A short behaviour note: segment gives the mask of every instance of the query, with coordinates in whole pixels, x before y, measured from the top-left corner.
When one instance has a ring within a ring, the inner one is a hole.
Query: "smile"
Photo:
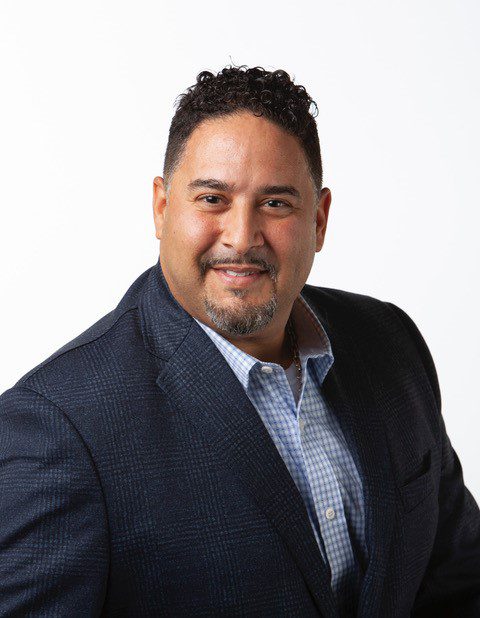
[[[214,268],[215,273],[219,276],[222,281],[242,287],[249,285],[261,279],[268,272],[264,271],[236,271],[228,269],[222,269]]]
[[[255,271],[240,272],[231,270],[224,270],[225,274],[227,274],[231,276],[240,277],[248,276],[254,274],[259,274]]]

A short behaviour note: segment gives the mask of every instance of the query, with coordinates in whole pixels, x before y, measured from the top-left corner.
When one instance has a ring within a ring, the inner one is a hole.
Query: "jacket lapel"
[[[368,559],[362,583],[357,615],[367,618],[377,614],[387,565],[395,512],[395,495],[393,475],[390,465],[390,456],[384,426],[385,411],[378,395],[381,391],[365,362],[365,353],[360,350],[359,337],[367,335],[355,333],[351,311],[343,315],[341,310],[329,313],[324,307],[330,304],[308,286],[302,292],[324,327],[330,340],[335,360],[323,383],[324,395],[337,417],[363,482],[365,510],[365,531]],[[371,341],[365,345],[372,345]]]

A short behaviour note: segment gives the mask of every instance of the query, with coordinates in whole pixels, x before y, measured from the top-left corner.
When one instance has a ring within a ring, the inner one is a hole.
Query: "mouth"
[[[220,279],[222,281],[236,287],[245,287],[257,282],[263,277],[268,274],[267,271],[263,271],[256,268],[250,268],[246,267],[238,268],[214,267],[212,269]]]

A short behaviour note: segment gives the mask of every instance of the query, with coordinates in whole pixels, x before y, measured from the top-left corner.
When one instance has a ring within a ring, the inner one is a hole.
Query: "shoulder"
[[[138,304],[142,290],[151,269],[148,269],[134,281],[115,308],[31,369],[16,382],[11,390],[11,395],[18,389],[28,389],[46,398],[62,408],[71,404],[81,405],[91,398],[98,397],[111,391],[118,391],[119,385],[132,370],[132,365],[138,357],[145,355],[139,317]]]
[[[339,289],[306,284],[302,290],[302,295],[317,313],[324,316],[327,320],[346,327],[350,324],[352,328],[357,328],[361,323],[369,330],[373,329],[377,332],[389,332],[399,335],[406,335],[410,339],[417,341],[421,335],[412,318],[406,311],[391,302],[382,300],[372,296]]]
[[[352,340],[363,343],[365,349],[371,349],[384,359],[390,358],[406,364],[419,363],[427,375],[439,410],[441,406],[441,397],[437,374],[432,356],[427,344],[413,318],[402,308],[391,302],[382,300],[372,296],[339,289],[306,284],[302,290],[302,294],[317,315],[321,316],[336,329],[341,329]]]
[[[390,320],[398,321],[392,304],[369,295],[357,293],[341,289],[317,286],[306,284],[302,290],[302,295],[307,301],[319,314],[338,322],[355,323],[362,322],[376,323],[376,326]]]
[[[321,313],[338,318],[349,318],[356,321],[363,320],[387,323],[391,321],[395,324],[413,321],[405,311],[390,302],[382,300],[372,296],[339,289],[306,284],[302,290],[302,296]]]
[[[306,295],[310,297],[315,298],[332,305],[338,306],[344,306],[345,308],[360,307],[372,307],[386,305],[385,301],[383,301],[370,295],[358,293],[341,289],[321,286],[315,286],[310,284],[306,284],[302,290],[302,295]]]

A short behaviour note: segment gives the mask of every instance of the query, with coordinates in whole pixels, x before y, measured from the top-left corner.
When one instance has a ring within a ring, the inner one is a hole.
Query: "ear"
[[[331,193],[329,189],[325,187],[321,191],[320,195],[317,202],[316,221],[316,252],[318,252],[322,249],[326,231],[329,212],[331,201]]]
[[[167,202],[166,192],[163,178],[158,176],[153,179],[153,214],[156,233],[156,238],[160,240],[161,239],[163,227],[165,219]]]

